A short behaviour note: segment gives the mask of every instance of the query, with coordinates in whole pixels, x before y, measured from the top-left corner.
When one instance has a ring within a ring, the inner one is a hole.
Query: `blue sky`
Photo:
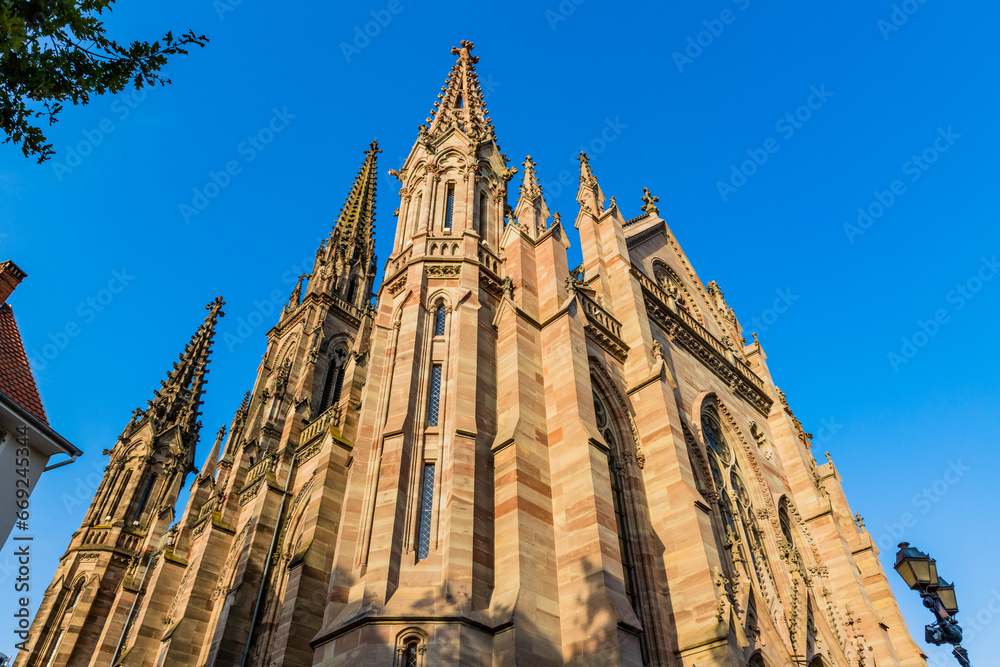
[[[201,319],[204,305],[221,292],[228,302],[217,340],[203,418],[206,441],[230,417],[252,382],[274,314],[271,294],[284,300],[330,227],[371,138],[380,140],[380,172],[401,165],[454,59],[448,51],[462,39],[474,40],[479,71],[502,148],[518,165],[528,153],[536,160],[549,207],[573,218],[577,151],[586,146],[605,193],[616,196],[627,216],[639,214],[641,187],[649,187],[703,280],[718,280],[747,330],[758,331],[777,382],[816,441],[817,459],[830,450],[852,503],[883,548],[882,563],[889,569],[900,538],[933,553],[944,577],[955,580],[974,665],[985,665],[998,650],[992,609],[1000,608],[1000,579],[990,554],[1000,539],[983,506],[997,485],[990,471],[996,449],[998,358],[990,343],[999,322],[997,266],[998,49],[994,31],[1000,9],[991,2],[848,1],[817,6],[747,0],[692,3],[510,2],[500,5],[394,2],[319,3],[295,14],[250,0],[119,2],[108,24],[117,39],[155,39],[168,29],[204,32],[212,43],[168,64],[172,86],[95,99],[88,107],[68,108],[48,134],[58,155],[39,166],[11,146],[0,146],[0,259],[13,259],[30,275],[11,298],[53,427],[87,453],[77,463],[44,476],[33,499],[35,517],[45,516],[32,573],[39,590],[46,585],[94,490],[105,456],[134,407],[145,402]],[[388,256],[396,201],[391,179],[382,177],[377,235],[380,264]],[[920,642],[929,613],[889,572],[911,630]],[[10,547],[0,553],[0,587],[10,587]],[[0,616],[7,618],[13,593],[0,595]],[[14,639],[0,635],[0,651],[9,651]],[[936,661],[946,650],[926,647]],[[73,323],[78,335],[59,336]]]

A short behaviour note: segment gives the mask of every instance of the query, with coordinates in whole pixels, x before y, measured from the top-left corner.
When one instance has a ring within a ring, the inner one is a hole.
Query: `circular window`
[[[723,433],[717,418],[712,412],[706,412],[702,414],[702,425],[703,431],[708,442],[712,449],[717,453],[724,464],[728,465],[732,457],[732,453]]]

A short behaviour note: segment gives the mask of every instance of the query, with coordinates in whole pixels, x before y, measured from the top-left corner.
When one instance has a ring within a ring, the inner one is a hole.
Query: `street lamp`
[[[953,583],[949,583],[938,576],[935,559],[904,542],[899,544],[894,568],[911,590],[918,591],[925,606],[933,612],[937,620],[934,624],[925,626],[925,641],[934,645],[953,644],[953,654],[963,667],[971,667],[967,652],[961,645],[963,635],[962,629],[953,616],[959,611]]]

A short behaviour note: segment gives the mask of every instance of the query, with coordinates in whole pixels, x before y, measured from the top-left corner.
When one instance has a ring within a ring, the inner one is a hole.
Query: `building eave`
[[[33,414],[28,411],[6,394],[0,391],[0,415],[5,421],[9,419],[18,420],[26,424],[37,433],[43,436],[43,446],[47,443],[48,447],[39,447],[37,440],[30,443],[38,450],[50,456],[60,453],[64,453],[75,459],[84,453]]]

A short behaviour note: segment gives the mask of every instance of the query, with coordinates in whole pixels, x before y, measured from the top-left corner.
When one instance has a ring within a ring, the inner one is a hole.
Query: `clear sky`
[[[943,577],[954,579],[974,665],[999,664],[1000,577],[991,550],[1000,548],[996,519],[986,513],[997,487],[991,466],[997,447],[998,356],[991,346],[998,326],[1000,234],[997,230],[998,7],[995,3],[873,0],[799,4],[752,0],[625,4],[593,0],[454,4],[375,0],[290,6],[246,0],[119,0],[108,23],[116,39],[156,39],[167,29],[205,32],[211,44],[167,64],[175,83],[163,89],[95,99],[87,108],[67,108],[49,134],[58,155],[39,166],[10,145],[0,146],[0,259],[13,259],[30,275],[11,298],[53,427],[86,453],[77,463],[45,475],[32,499],[36,525],[35,606],[93,493],[110,448],[135,407],[145,404],[218,293],[226,297],[204,409],[204,441],[229,420],[252,381],[275,313],[269,296],[285,299],[335,218],[368,143],[376,136],[382,148],[377,239],[380,265],[388,255],[397,199],[387,169],[401,165],[454,60],[449,49],[463,39],[474,40],[480,76],[502,148],[518,165],[530,153],[535,159],[550,209],[575,217],[576,153],[586,146],[606,195],[616,196],[626,216],[639,214],[641,187],[649,187],[703,280],[718,280],[747,331],[758,332],[774,376],[815,441],[817,458],[830,451],[852,503],[882,547],[881,558],[917,640],[931,616],[891,570],[896,542],[905,539],[936,556]],[[9,545],[0,555],[0,618],[9,618],[13,590]],[[936,664],[953,664],[945,649],[926,647]],[[0,633],[0,651],[11,652],[14,637]]]

